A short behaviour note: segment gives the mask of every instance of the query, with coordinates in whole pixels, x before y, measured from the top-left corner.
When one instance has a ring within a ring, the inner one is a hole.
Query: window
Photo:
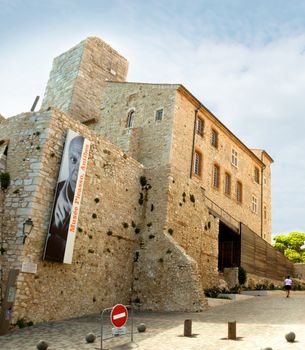
[[[218,132],[213,129],[212,128],[211,143],[215,148],[218,148]]]
[[[0,143],[0,172],[5,172],[6,170],[7,159],[8,145],[8,141],[6,140],[1,140]]]
[[[226,195],[230,195],[231,193],[231,175],[229,173],[225,173],[225,188],[224,190]]]
[[[202,158],[202,155],[197,151],[195,151],[194,164],[194,174],[198,176],[201,176]]]
[[[157,121],[161,121],[163,118],[163,107],[162,109],[158,109],[156,112],[155,119]]]
[[[127,122],[127,128],[132,128],[134,125],[134,118],[135,112],[134,110],[130,110],[128,113]]]
[[[263,210],[264,216],[264,220],[267,220],[267,208],[265,204],[264,206],[264,212]]]
[[[259,184],[260,182],[260,172],[259,168],[255,167],[254,170],[254,178],[255,182]]]
[[[220,169],[218,165],[216,164],[214,164],[213,169],[213,187],[218,188],[219,188],[220,182]]]
[[[201,120],[201,118],[197,116],[196,123],[196,133],[202,136],[203,136],[204,126],[204,122],[202,118]]]
[[[263,183],[265,187],[267,184],[267,179],[264,175],[263,179]]]
[[[236,187],[236,199],[238,203],[242,203],[242,183],[238,181],[237,180]]]
[[[233,164],[236,168],[238,165],[238,154],[236,150],[234,149],[232,149],[232,153],[231,160],[232,166]]]
[[[251,208],[254,213],[257,213],[257,197],[253,195],[252,196],[252,204]]]

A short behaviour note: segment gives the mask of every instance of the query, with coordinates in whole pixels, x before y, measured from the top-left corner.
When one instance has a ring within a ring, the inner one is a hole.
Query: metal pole
[[[35,100],[31,108],[31,112],[34,112],[37,104],[40,97],[38,96],[36,96]]]
[[[103,350],[103,317],[104,309],[101,315],[101,350]]]
[[[133,308],[131,305],[131,312],[132,318],[131,333],[131,342],[133,342]]]
[[[103,320],[104,312],[113,309],[111,308],[107,308],[103,310],[101,314],[101,346],[100,350],[106,350],[108,349],[104,349],[103,346]]]

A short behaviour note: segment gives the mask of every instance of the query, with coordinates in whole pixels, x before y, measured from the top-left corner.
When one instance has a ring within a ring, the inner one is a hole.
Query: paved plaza
[[[135,328],[134,343],[129,343],[130,336],[126,335],[103,341],[103,348],[111,349],[166,350],[170,349],[179,350],[197,349],[212,350],[233,350],[237,349],[250,350],[259,350],[270,346],[274,350],[305,350],[305,292],[293,292],[292,298],[284,298],[284,292],[276,291],[267,296],[255,297],[245,300],[233,302],[225,300],[209,300],[210,308],[202,313],[158,313],[134,312],[134,324]],[[99,314],[89,316],[41,324],[15,331],[7,335],[0,337],[0,350],[25,350],[36,349],[37,342],[42,339],[49,343],[48,350],[93,350],[100,347],[101,324]],[[193,337],[182,337],[184,319],[193,319]],[[227,340],[229,321],[237,321],[237,340]],[[89,344],[85,342],[85,334],[92,332],[98,336],[94,343]],[[296,342],[288,343],[285,339],[285,334],[292,331],[296,333]],[[147,329],[145,333],[138,333],[136,328],[139,323],[146,323]],[[130,330],[131,320],[129,320],[128,329]]]

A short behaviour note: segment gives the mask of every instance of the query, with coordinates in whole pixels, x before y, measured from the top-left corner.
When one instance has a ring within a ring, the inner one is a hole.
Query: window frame
[[[193,169],[193,174],[198,177],[201,177],[202,175],[202,174],[203,156],[201,151],[197,149],[196,148],[194,152]],[[197,164],[197,159],[199,159],[198,163]],[[197,171],[196,169],[198,169],[198,173]]]
[[[258,198],[253,194],[252,193],[251,209],[253,213],[257,214],[258,212]]]
[[[126,127],[126,128],[130,129],[134,127],[135,117],[134,118],[135,114],[135,109],[133,108],[129,110],[127,114]]]
[[[218,131],[215,130],[217,129],[212,128],[211,131],[211,145],[217,149],[218,149],[219,141],[219,135]]]
[[[234,167],[238,168],[238,153],[236,149],[232,147],[231,152],[231,163]]]
[[[196,134],[202,136],[203,138],[204,132],[204,125],[205,127],[204,119],[200,117],[197,114],[196,121]],[[199,125],[201,125],[200,129],[199,126]]]
[[[243,202],[243,186],[241,181],[237,180],[236,183],[236,199],[237,203],[242,204]]]
[[[158,108],[155,112],[155,121],[160,122],[163,120],[164,116],[164,108],[162,107],[160,108]],[[161,112],[161,118],[158,117],[158,113]]]
[[[220,168],[219,164],[215,163],[213,165],[213,170],[212,175],[213,173],[212,182],[212,187],[215,189],[219,190],[220,188]]]
[[[231,196],[232,188],[232,178],[230,173],[226,172],[225,171],[224,184],[224,191],[225,195],[230,196]],[[227,179],[229,179],[229,180],[227,183]]]
[[[254,166],[254,181],[258,184],[260,184],[260,169],[256,166]]]

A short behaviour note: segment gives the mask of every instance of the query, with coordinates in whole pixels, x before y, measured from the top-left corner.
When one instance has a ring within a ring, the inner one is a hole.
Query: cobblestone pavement
[[[129,342],[130,335],[104,340],[103,348],[118,350],[135,348],[141,350],[171,350],[191,350],[195,349],[214,350],[233,350],[237,349],[254,350],[259,350],[269,346],[274,350],[305,350],[305,292],[294,292],[291,298],[284,298],[284,292],[278,293],[276,292],[269,296],[259,297],[236,302],[228,302],[224,300],[224,304],[212,307],[201,313],[155,313],[135,312],[134,319],[135,332],[134,337],[134,343]],[[35,325],[24,329],[17,330],[7,335],[0,337],[0,350],[27,350],[36,349],[37,342],[42,339],[49,343],[48,350],[92,350],[100,348],[100,334],[101,324],[99,314],[78,318]],[[227,340],[228,322],[236,319],[237,325],[237,340]],[[193,319],[193,337],[183,337],[183,323],[185,319]],[[92,332],[98,336],[95,343],[87,344],[84,337],[88,332]],[[285,334],[292,331],[296,333],[296,342],[288,343],[285,339]],[[137,333],[136,326],[142,322],[148,327],[145,333]],[[131,327],[131,317],[128,326],[129,331]],[[106,330],[110,329],[110,325],[106,324]]]

